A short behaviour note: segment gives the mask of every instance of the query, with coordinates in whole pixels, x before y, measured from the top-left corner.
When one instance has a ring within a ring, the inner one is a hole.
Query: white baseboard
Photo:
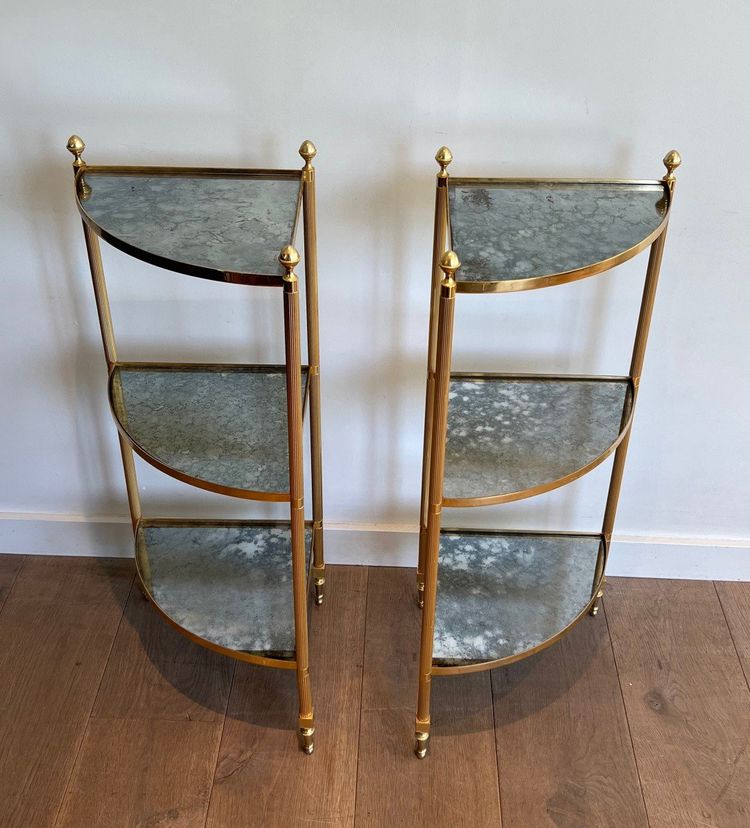
[[[640,536],[618,536],[613,541],[608,574],[614,576],[676,578],[707,580],[750,580],[750,539],[644,537]],[[91,518],[73,515],[6,514],[0,514],[0,553],[125,557],[133,557],[133,544],[129,521],[118,518]],[[329,563],[381,566],[414,567],[417,559],[417,533],[408,527],[379,525],[329,524],[326,528],[326,558]]]

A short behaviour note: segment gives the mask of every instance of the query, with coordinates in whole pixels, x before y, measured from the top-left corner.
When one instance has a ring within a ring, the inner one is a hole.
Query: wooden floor
[[[165,625],[135,588],[132,561],[0,555],[0,825],[4,828],[154,826],[461,826],[750,826],[750,584],[611,579],[602,611],[549,650],[509,668],[434,681],[432,754],[422,763],[412,755],[419,614],[414,602],[413,571],[330,566],[325,607],[314,609],[311,659],[317,730],[315,755],[307,758],[296,749],[294,673],[242,665],[193,645]]]

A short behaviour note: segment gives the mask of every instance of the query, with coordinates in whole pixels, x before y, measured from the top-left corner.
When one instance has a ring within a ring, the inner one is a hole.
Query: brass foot
[[[604,594],[603,589],[600,589],[597,594],[596,599],[589,612],[590,616],[595,617],[598,613],[600,601]]]
[[[324,600],[324,593],[325,577],[317,577],[314,579],[315,595],[315,604],[318,606],[322,605]]]
[[[314,737],[315,727],[299,727],[298,736],[300,747],[306,755],[311,755],[314,750]]]
[[[421,610],[424,606],[424,582],[418,583],[417,588],[417,605]]]
[[[415,754],[420,759],[424,759],[427,754],[430,733],[426,732],[417,731],[415,735]]]

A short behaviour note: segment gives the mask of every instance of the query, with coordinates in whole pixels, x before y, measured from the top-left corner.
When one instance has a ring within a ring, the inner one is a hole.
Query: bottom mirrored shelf
[[[293,661],[295,657],[290,528],[288,523],[247,521],[197,521],[196,520],[142,520],[136,536],[136,561],[141,581],[157,608],[184,633],[205,646],[233,655],[243,654],[250,657]],[[305,541],[309,573],[312,532],[306,526]]]
[[[554,639],[586,610],[591,600],[596,563],[602,539],[599,534],[509,533],[474,531],[453,531],[445,529],[440,538],[438,589],[434,637],[433,664],[439,668],[458,668],[503,660],[512,661]]]

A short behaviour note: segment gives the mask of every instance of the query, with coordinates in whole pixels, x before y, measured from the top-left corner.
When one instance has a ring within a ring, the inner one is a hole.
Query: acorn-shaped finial
[[[305,140],[301,145],[298,152],[305,162],[305,169],[307,170],[311,169],[312,163],[311,165],[312,159],[317,155],[317,150],[314,144],[310,140]]]
[[[674,182],[676,179],[674,172],[681,164],[681,157],[678,151],[672,150],[664,156],[663,162],[667,170],[667,174],[664,176],[663,180],[667,182]]]
[[[79,136],[74,134],[68,140],[66,147],[69,152],[74,155],[74,160],[73,165],[75,169],[85,166],[85,162],[82,160],[81,156],[85,148],[85,143]]]
[[[457,254],[452,250],[447,250],[442,256],[440,260],[439,265],[445,276],[446,280],[452,280],[456,271],[460,268],[461,264]]]
[[[447,168],[453,159],[452,154],[448,147],[443,146],[436,152],[435,159],[441,168],[438,176],[443,178],[448,177]]]
[[[294,268],[300,263],[300,255],[294,246],[287,245],[281,249],[278,259],[280,263],[286,272],[283,278],[288,281],[292,281],[296,279],[294,272]]]

